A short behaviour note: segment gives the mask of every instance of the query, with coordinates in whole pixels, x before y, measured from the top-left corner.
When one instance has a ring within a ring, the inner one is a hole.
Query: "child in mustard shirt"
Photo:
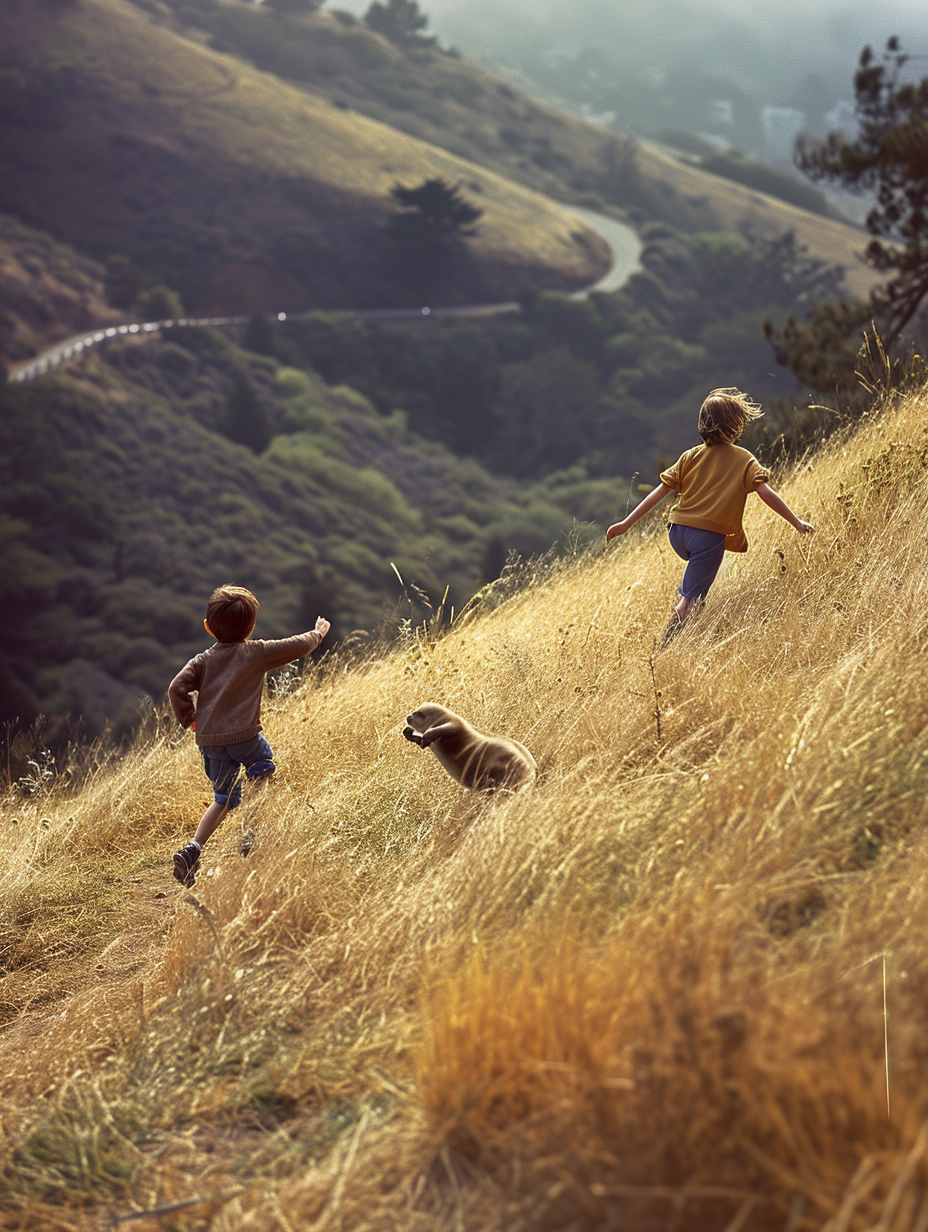
[[[747,497],[752,491],[803,535],[813,533],[814,527],[796,516],[781,497],[768,486],[768,473],[748,451],[735,445],[748,421],[761,417],[760,407],[745,394],[731,387],[712,390],[699,411],[698,430],[704,443],[683,453],[676,463],[660,475],[661,482],[623,521],[608,527],[607,541],[623,534],[672,491],[682,498],[669,517],[669,536],[672,549],[688,563],[679,591],[680,598],[665,636],[665,643],[679,631],[694,604],[704,599],[720,568],[725,551],[745,552],[748,545],[741,521]]]

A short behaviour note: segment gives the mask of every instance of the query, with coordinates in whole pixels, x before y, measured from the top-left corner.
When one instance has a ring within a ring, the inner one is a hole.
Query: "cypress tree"
[[[271,432],[267,414],[248,376],[243,373],[236,373],[232,390],[227,401],[226,426],[226,435],[232,440],[249,447],[257,454],[263,452],[271,440]]]

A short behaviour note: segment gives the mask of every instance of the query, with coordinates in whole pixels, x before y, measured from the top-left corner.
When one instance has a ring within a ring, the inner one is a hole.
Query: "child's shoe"
[[[202,850],[196,843],[191,841],[173,855],[173,871],[175,878],[187,888],[192,888],[195,883],[195,871]]]

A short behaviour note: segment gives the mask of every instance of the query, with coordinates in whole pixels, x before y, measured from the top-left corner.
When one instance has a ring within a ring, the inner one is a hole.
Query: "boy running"
[[[314,629],[283,640],[251,640],[260,602],[247,588],[228,585],[217,588],[209,599],[204,626],[217,643],[190,660],[170,684],[169,694],[174,713],[184,728],[192,727],[203,757],[205,771],[214,789],[214,801],[202,816],[194,838],[173,856],[174,876],[188,887],[194,884],[196,866],[204,846],[228,810],[236,808],[241,800],[240,766],[251,779],[265,778],[275,772],[272,749],[261,733],[260,706],[266,672],[302,657],[319,647],[330,627],[329,621],[319,616]]]
[[[744,552],[749,546],[741,523],[747,497],[752,491],[803,535],[813,533],[814,527],[796,516],[781,497],[768,486],[768,473],[748,451],[735,445],[748,421],[759,418],[763,412],[747,395],[731,387],[714,390],[703,403],[699,413],[698,430],[704,443],[683,453],[676,463],[660,475],[661,482],[623,521],[608,527],[607,540],[623,534],[672,491],[682,498],[669,516],[669,536],[672,549],[688,563],[679,591],[680,596],[665,637],[665,644],[680,630],[692,607],[705,597],[721,565],[725,551]]]

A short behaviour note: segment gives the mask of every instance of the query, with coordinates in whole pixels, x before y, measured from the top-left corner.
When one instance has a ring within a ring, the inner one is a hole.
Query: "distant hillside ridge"
[[[656,190],[681,197],[695,206],[709,206],[713,211],[719,227],[746,235],[771,236],[791,231],[810,254],[830,264],[839,265],[844,269],[848,291],[864,299],[884,277],[864,261],[863,254],[869,239],[863,230],[846,223],[814,213],[744,185],[707,172],[670,156],[653,146],[643,142],[639,146],[638,163],[641,173]]]
[[[314,306],[360,306],[396,302],[396,275],[390,271],[384,226],[395,211],[389,190],[436,177],[457,185],[483,211],[468,254],[442,283],[434,299],[452,303],[507,299],[526,284],[569,289],[588,284],[605,271],[609,260],[604,242],[564,208],[498,174],[308,93],[154,22],[125,0],[78,0],[64,8],[42,4],[8,11],[4,16],[17,91],[0,137],[0,208],[96,257],[124,254],[180,291],[188,310],[203,313]]]
[[[595,125],[530,96],[519,84],[436,48],[399,48],[347,13],[321,11],[295,17],[247,4],[207,4],[197,8],[172,0],[170,10],[162,3],[160,11],[201,39],[206,31],[214,44],[329,99],[339,108],[349,107],[484,166],[559,200],[598,209],[613,207],[637,221],[661,220],[687,232],[728,230],[749,235],[778,236],[791,229],[814,257],[843,266],[851,292],[865,296],[878,277],[860,260],[867,236],[854,226],[792,206],[778,198],[669,158],[653,147]]]

